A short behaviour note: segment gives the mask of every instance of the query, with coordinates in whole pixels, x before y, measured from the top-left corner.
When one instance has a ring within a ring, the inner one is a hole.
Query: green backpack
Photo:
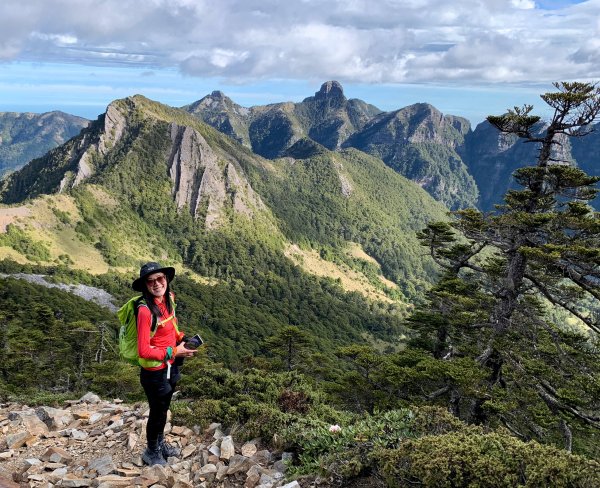
[[[119,332],[119,351],[122,359],[134,365],[140,365],[146,367],[158,367],[163,362],[143,359],[138,356],[137,331],[137,320],[138,310],[140,306],[148,306],[142,296],[132,298],[123,305],[117,312],[117,316],[121,325]],[[150,337],[153,337],[159,324],[156,316],[152,313],[152,323]],[[171,301],[173,312],[175,316],[175,303],[171,295]]]

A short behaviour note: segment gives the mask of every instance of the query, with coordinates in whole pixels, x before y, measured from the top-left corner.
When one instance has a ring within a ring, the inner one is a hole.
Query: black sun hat
[[[155,262],[149,262],[140,267],[140,274],[139,278],[135,280],[132,284],[132,288],[137,291],[143,292],[145,289],[145,278],[150,275],[156,273],[163,272],[166,276],[169,283],[172,281],[175,275],[175,269],[172,267],[162,267],[159,263]]]

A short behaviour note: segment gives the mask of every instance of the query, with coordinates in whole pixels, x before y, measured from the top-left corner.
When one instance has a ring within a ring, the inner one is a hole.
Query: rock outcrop
[[[147,404],[127,405],[118,400],[110,401],[101,400],[97,395],[89,393],[77,401],[70,402],[66,408],[39,407],[34,409],[20,404],[0,404],[0,486],[40,487],[49,488],[54,486],[68,488],[86,487],[103,488],[135,486],[148,487],[185,488],[189,487],[300,488],[299,482],[285,480],[286,462],[292,454],[273,452],[264,448],[258,438],[241,444],[219,424],[213,424],[202,432],[198,426],[191,428],[167,423],[166,440],[181,450],[180,458],[168,458],[168,466],[144,466],[140,458],[145,446],[145,427],[147,420]]]
[[[179,209],[187,206],[196,218],[204,217],[206,228],[214,228],[218,226],[226,208],[230,205],[236,213],[251,217],[255,211],[266,208],[260,198],[254,191],[247,180],[232,161],[225,161],[218,156],[199,132],[189,127],[170,124],[172,146],[168,162],[170,176],[173,182],[172,193]]]
[[[250,139],[248,131],[248,122],[250,110],[235,103],[228,97],[220,91],[213,91],[211,94],[190,105],[181,108],[197,116],[210,125],[239,142],[247,147],[251,147]]]
[[[85,134],[83,138],[72,155],[72,160],[68,165],[77,167],[74,175],[70,172],[66,173],[60,184],[60,193],[76,186],[94,174],[94,158],[105,156],[118,142],[126,129],[126,118],[121,112],[118,102],[113,102],[108,106],[105,115],[97,122],[102,124],[102,128],[98,132]]]
[[[119,309],[114,302],[114,297],[102,289],[82,284],[74,284],[56,283],[46,280],[46,275],[21,273],[8,274],[0,273],[0,278],[10,277],[23,280],[49,288],[57,288],[66,291],[89,301],[93,302],[102,307],[106,308],[113,313]]]
[[[336,81],[330,81],[323,84],[315,96],[304,99],[302,103],[298,105],[297,110],[300,118],[309,121],[307,133],[311,138],[331,150],[340,149],[343,143],[354,133],[360,130],[375,116],[381,112],[379,109],[360,100],[354,99],[348,100],[344,95],[342,86]]]

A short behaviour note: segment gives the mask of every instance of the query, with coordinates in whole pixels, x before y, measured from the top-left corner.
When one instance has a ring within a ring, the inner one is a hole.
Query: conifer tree
[[[487,214],[471,209],[454,212],[451,223],[432,223],[418,236],[445,273],[429,295],[429,301],[409,319],[420,332],[411,345],[429,350],[433,360],[451,365],[453,361],[471,359],[473,383],[468,389],[441,377],[430,378],[426,399],[446,402],[454,413],[471,422],[492,425],[502,424],[520,437],[559,442],[571,450],[573,429],[600,428],[600,369],[598,347],[600,296],[600,215],[588,205],[597,193],[596,184],[600,178],[590,176],[562,157],[563,147],[571,137],[581,137],[589,133],[600,112],[600,90],[595,84],[575,82],[554,83],[556,91],[540,96],[553,110],[553,116],[539,137],[540,117],[532,115],[532,106],[516,107],[501,116],[489,116],[488,121],[503,133],[513,134],[540,147],[536,163],[518,169],[513,176],[522,189],[509,191],[495,211]]]
[[[265,346],[270,352],[279,358],[284,362],[286,371],[291,371],[297,367],[302,358],[306,354],[308,347],[312,341],[308,333],[296,326],[285,326],[274,335],[266,339]]]

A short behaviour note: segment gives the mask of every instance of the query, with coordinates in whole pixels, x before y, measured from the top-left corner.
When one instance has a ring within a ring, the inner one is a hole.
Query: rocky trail
[[[292,454],[273,452],[263,448],[259,439],[240,444],[217,423],[202,432],[196,425],[192,429],[167,423],[166,441],[182,450],[179,458],[169,458],[167,466],[143,466],[141,455],[145,447],[145,427],[147,420],[147,403],[128,405],[119,400],[107,401],[90,392],[78,400],[68,402],[68,406],[59,409],[46,406],[34,408],[19,404],[0,404],[0,487],[120,488],[125,487],[182,488],[200,487],[211,488],[309,488],[325,483],[315,479],[291,481],[285,479],[286,461]]]

